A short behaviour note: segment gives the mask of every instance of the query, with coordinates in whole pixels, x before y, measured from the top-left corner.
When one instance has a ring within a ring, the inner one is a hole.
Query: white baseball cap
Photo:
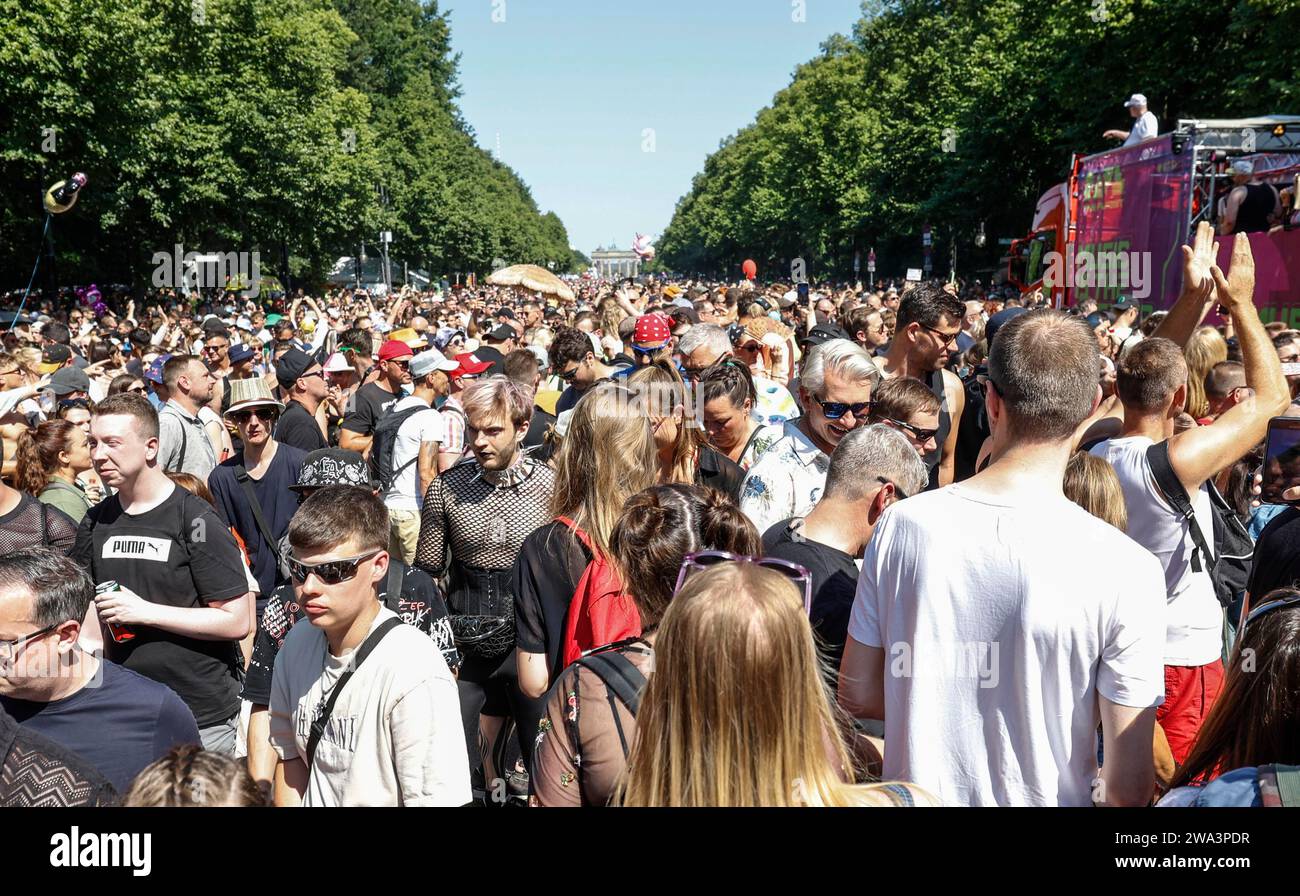
[[[435,348],[429,348],[413,357],[410,362],[409,369],[413,377],[423,377],[436,369],[448,372],[459,369],[458,362],[448,359],[439,351]]]
[[[1125,108],[1133,107],[1137,106],[1146,107],[1148,104],[1146,97],[1139,93],[1134,93],[1124,105]]]
[[[1254,172],[1254,165],[1252,161],[1245,159],[1235,159],[1230,166],[1230,172],[1235,175],[1252,175]]]

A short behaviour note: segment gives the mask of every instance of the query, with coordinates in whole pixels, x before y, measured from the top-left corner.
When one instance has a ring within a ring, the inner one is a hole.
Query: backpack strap
[[[1216,556],[1209,549],[1202,531],[1197,522],[1194,510],[1187,492],[1174,471],[1169,457],[1168,440],[1151,445],[1146,452],[1146,458],[1159,488],[1174,510],[1187,521],[1194,546],[1191,562],[1193,572],[1205,572],[1205,561],[1201,558],[1212,558]]]
[[[316,750],[337,701],[351,677],[383,638],[396,627],[403,624],[401,618],[389,618],[367,637],[357,650],[348,667],[333,687],[325,707],[312,720],[307,748],[306,764],[310,770],[313,763]]]
[[[275,539],[265,518],[259,501],[255,493],[251,476],[243,465],[237,465],[234,469],[235,477],[242,487],[253,513],[257,527],[264,541],[275,558],[277,572],[282,560],[279,550],[279,541]]]
[[[555,521],[560,522],[571,530],[575,538],[584,545],[590,554],[595,557],[597,553],[590,535],[577,525],[575,521],[568,517],[560,515],[555,517]]]
[[[384,603],[387,608],[395,612],[400,601],[401,593],[401,586],[403,582],[405,572],[403,563],[395,557],[390,556],[390,560],[386,577]]]
[[[615,698],[624,703],[635,719],[639,709],[640,695],[648,679],[625,656],[616,651],[607,651],[582,657],[575,664],[591,671],[606,685],[610,711],[625,759],[630,754],[630,747],[618,713]],[[575,675],[575,691],[579,679]],[[581,744],[574,743],[581,751]]]
[[[622,654],[616,651],[604,651],[585,656],[576,661],[576,664],[590,670],[606,684],[610,691],[624,703],[635,717],[639,709],[640,694],[647,681],[646,677]]]

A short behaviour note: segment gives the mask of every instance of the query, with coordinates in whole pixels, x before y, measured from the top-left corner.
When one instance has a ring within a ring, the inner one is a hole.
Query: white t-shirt
[[[444,422],[441,414],[421,398],[411,395],[398,401],[389,413],[401,412],[413,407],[423,407],[429,409],[414,414],[403,422],[397,433],[393,451],[393,470],[400,470],[393,482],[392,487],[384,493],[384,504],[392,510],[417,511],[422,506],[423,494],[418,494],[418,457],[421,444],[427,442],[443,443],[446,439]]]
[[[309,806],[461,806],[471,800],[469,767],[456,684],[437,645],[415,627],[403,624],[390,631],[353,675],[337,701],[316,751],[302,805]],[[311,724],[323,695],[327,697],[352,658],[352,651],[339,658],[330,655],[324,632],[306,621],[292,627],[275,659],[270,710],[270,742],[281,759],[306,758]],[[381,606],[370,631],[396,614]]]
[[[884,780],[911,781],[937,795],[944,805],[1090,805],[1097,764],[1098,694],[1127,707],[1151,707],[1163,700],[1164,601],[1159,566],[1150,555],[1123,534],[1059,495],[1014,502],[982,494],[960,484],[910,498],[886,511],[867,548],[847,631],[856,642],[885,650],[885,719]]]
[[[1156,117],[1152,112],[1148,111],[1136,119],[1130,133],[1122,145],[1126,147],[1158,136],[1158,125]]]
[[[1194,544],[1189,523],[1174,512],[1157,488],[1145,455],[1152,442],[1150,438],[1136,436],[1108,440],[1095,446],[1090,453],[1109,462],[1118,476],[1125,498],[1130,536],[1157,557],[1163,568],[1168,605],[1165,665],[1198,666],[1209,664],[1221,657],[1223,644],[1223,616],[1208,570],[1213,558],[1204,558],[1203,571],[1195,572],[1190,568]],[[1191,498],[1198,525],[1211,552],[1214,547],[1212,505],[1204,484]]]

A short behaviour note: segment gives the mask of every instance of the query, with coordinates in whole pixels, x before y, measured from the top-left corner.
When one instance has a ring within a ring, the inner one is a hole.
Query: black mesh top
[[[554,484],[554,472],[547,465],[524,455],[512,466],[498,474],[487,474],[477,462],[462,462],[441,474],[430,486],[424,501],[415,565],[438,579],[453,565],[482,570],[508,570],[514,565],[525,537],[551,519],[548,508]]]
[[[0,556],[31,547],[47,545],[65,554],[70,552],[76,540],[77,523],[56,508],[42,503],[23,492],[20,501],[13,511],[0,517]]]

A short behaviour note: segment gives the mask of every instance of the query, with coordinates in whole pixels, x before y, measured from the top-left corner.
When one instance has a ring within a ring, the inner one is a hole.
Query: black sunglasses
[[[925,442],[937,435],[939,429],[923,429],[906,422],[886,417],[882,417],[878,419],[906,430],[912,434],[918,441]]]
[[[325,562],[312,565],[303,564],[291,556],[286,558],[291,577],[298,583],[305,583],[310,575],[315,574],[320,581],[327,585],[336,585],[349,580],[355,577],[361,564],[383,552],[383,548],[352,558]]]
[[[839,420],[851,410],[856,418],[861,419],[871,412],[872,402],[870,401],[852,403],[832,402],[817,400],[825,416],[831,420]]]
[[[953,346],[962,332],[960,331],[950,334],[945,333],[938,329],[924,324],[919,324],[922,328],[940,337],[946,346]]]
[[[265,422],[272,422],[278,417],[279,413],[275,408],[267,406],[238,411],[230,414],[230,418],[238,425],[244,425],[254,416]]]
[[[577,366],[574,369],[566,371],[560,371],[558,374],[563,381],[571,383],[576,376],[578,371]]]
[[[892,485],[896,496],[900,500],[905,499],[910,496],[900,488],[897,484],[890,480],[877,475],[876,480],[883,485]]]
[[[59,410],[76,409],[91,410],[90,402],[84,398],[77,398],[75,399],[64,399],[59,401],[57,405]]]

